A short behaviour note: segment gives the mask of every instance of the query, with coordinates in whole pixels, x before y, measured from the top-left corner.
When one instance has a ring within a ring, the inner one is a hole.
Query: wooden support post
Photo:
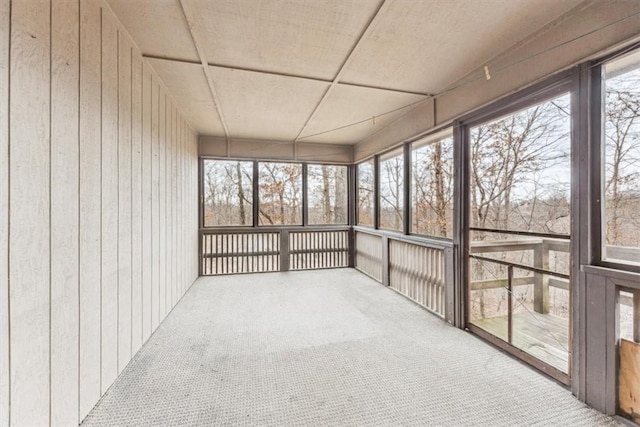
[[[382,236],[382,277],[381,277],[383,285],[388,286],[390,285],[389,276],[389,269],[390,265],[389,254],[389,240],[387,236]]]
[[[353,227],[350,227],[348,231],[348,266],[352,268],[355,267],[355,258],[356,248],[355,235],[355,231]]]
[[[507,336],[507,342],[513,345],[513,273],[513,266],[508,266],[507,286],[508,294],[508,313]]]
[[[280,238],[280,271],[285,272],[289,270],[289,230],[281,230],[279,234]]]
[[[634,290],[633,293],[633,338],[636,343],[640,343],[640,290]]]
[[[549,314],[549,276],[536,272],[534,275],[534,311],[540,313],[545,314]],[[534,250],[534,267],[541,269],[548,270],[549,268],[549,249],[547,244],[543,241],[542,243],[538,244]]]
[[[453,248],[448,248],[444,250],[444,273],[445,281],[444,285],[445,289],[445,311],[444,315],[447,322],[451,324],[455,324],[455,301],[454,297],[455,293],[454,264],[454,253]]]

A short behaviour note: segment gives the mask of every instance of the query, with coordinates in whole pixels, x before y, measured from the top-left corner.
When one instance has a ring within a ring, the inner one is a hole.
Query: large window
[[[604,198],[603,255],[605,259],[623,263],[640,264],[640,185],[640,51],[609,63],[605,67],[606,78],[604,82],[605,89],[604,146]]]
[[[204,215],[203,222],[205,227],[214,226],[239,225],[252,225],[253,220],[252,197],[252,191],[253,175],[252,162],[240,161],[227,161],[204,159],[203,164],[203,187]]]
[[[470,129],[469,153],[470,187],[469,192],[470,214],[470,252],[468,292],[468,320],[474,327],[527,353],[538,361],[559,371],[557,379],[568,373],[570,348],[569,329],[571,290],[570,270],[571,182],[570,95],[565,94],[498,119],[480,124]]]
[[[307,172],[308,204],[308,220],[309,224],[347,224],[348,200],[348,168],[345,166],[327,165],[308,165]]]
[[[453,207],[453,139],[450,132],[446,135],[437,135],[418,142],[412,145],[411,186],[412,199],[411,210],[411,232],[421,234],[442,237],[452,237]]]
[[[265,162],[259,164],[259,225],[302,225],[302,165],[295,163],[285,163]]]
[[[372,226],[374,225],[374,188],[375,184],[374,175],[374,159],[358,164],[357,172],[358,178],[358,215],[357,222],[359,225]]]
[[[380,228],[403,231],[404,164],[404,158],[402,150],[396,150],[380,157],[380,161],[379,172],[380,176],[379,193],[379,214]]]

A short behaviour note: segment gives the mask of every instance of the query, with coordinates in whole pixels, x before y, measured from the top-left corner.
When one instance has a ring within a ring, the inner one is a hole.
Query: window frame
[[[629,55],[640,53],[640,41],[589,63],[591,87],[589,103],[597,108],[593,108],[590,115],[591,143],[591,196],[592,200],[591,219],[592,252],[591,256],[593,265],[610,269],[635,273],[640,273],[640,264],[626,263],[620,260],[606,259],[604,247],[606,240],[606,196],[605,192],[606,182],[606,118],[604,117],[606,104],[606,81],[605,66],[609,63]]]
[[[255,186],[256,192],[254,196],[256,203],[258,214],[255,224],[256,227],[265,228],[283,228],[302,227],[306,225],[305,209],[306,199],[305,195],[306,189],[306,163],[292,160],[284,160],[271,159],[267,160],[255,160],[255,169],[254,176],[257,176],[257,185]],[[301,216],[300,223],[294,224],[260,224],[259,210],[260,208],[260,193],[259,188],[260,182],[259,178],[260,174],[260,165],[265,163],[288,164],[296,164],[301,166],[301,182],[300,186],[301,202],[300,211],[301,209]]]
[[[304,215],[305,221],[302,225],[314,227],[349,226],[350,224],[350,165],[325,162],[304,162],[303,176],[305,180],[304,187],[305,192],[303,197],[304,201]],[[345,223],[309,223],[309,208],[308,185],[308,170],[309,166],[323,166],[344,167],[346,171],[346,179],[345,188],[346,192],[345,215]]]
[[[377,155],[374,155],[361,160],[354,164],[355,173],[354,198],[353,204],[354,208],[354,225],[371,229],[377,229],[376,225],[377,223],[377,188],[376,184],[377,180],[376,174],[377,166]],[[373,201],[372,212],[373,216],[372,221],[372,225],[362,224],[359,221],[360,208],[359,203],[360,176],[359,167],[362,163],[372,162],[373,184]]]
[[[254,192],[255,184],[255,163],[252,159],[232,158],[226,158],[207,156],[200,156],[199,161],[199,211],[199,225],[201,229],[239,228],[250,228],[254,227],[256,222],[255,213],[255,205],[256,201]],[[205,225],[205,202],[204,198],[205,170],[205,161],[228,162],[239,162],[252,163],[252,193],[251,197],[252,203],[252,219],[251,224],[247,224],[243,225],[239,224],[235,225]]]
[[[203,155],[198,157],[198,174],[199,178],[198,187],[198,200],[199,204],[198,213],[198,222],[200,230],[249,229],[287,229],[307,227],[320,228],[343,227],[352,226],[351,216],[354,209],[351,202],[353,181],[352,172],[354,164],[337,162],[318,162],[298,161],[290,159],[285,160],[264,158],[255,159],[251,158],[212,156]],[[238,162],[252,162],[253,179],[252,186],[252,199],[253,219],[252,224],[240,225],[219,225],[207,226],[203,223],[205,219],[204,186],[204,161]],[[302,222],[298,224],[276,224],[272,225],[266,224],[259,224],[259,166],[262,163],[299,164],[302,168],[302,187],[301,191],[302,205]],[[346,167],[347,173],[347,204],[346,221],[342,224],[308,224],[307,174],[309,165],[320,165]]]

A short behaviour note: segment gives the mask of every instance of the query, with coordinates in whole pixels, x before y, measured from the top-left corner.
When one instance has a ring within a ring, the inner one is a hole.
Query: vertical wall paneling
[[[102,205],[102,262],[101,266],[102,288],[102,342],[101,391],[103,394],[117,376],[118,370],[118,218],[118,106],[118,46],[117,27],[106,11],[102,8],[102,177],[101,181]]]
[[[143,331],[142,327],[143,315],[142,285],[143,281],[142,264],[143,256],[142,227],[143,223],[142,214],[143,195],[142,188],[142,59],[132,51],[131,58],[131,108],[132,114],[131,123],[132,127],[131,168],[131,218],[132,276],[131,280],[132,292],[132,315],[131,319],[132,329],[132,355],[136,353],[143,343]]]
[[[165,186],[165,155],[166,133],[166,96],[161,90],[159,95],[158,118],[158,212],[158,246],[159,252],[158,267],[159,289],[159,319],[163,318],[166,312],[166,277],[164,273],[165,263],[166,244],[165,239],[165,196],[164,192]]]
[[[152,217],[151,209],[152,203],[152,137],[151,126],[152,84],[153,84],[150,70],[147,64],[143,62],[143,72],[142,77],[143,91],[143,99],[142,112],[143,116],[142,127],[142,199],[143,203],[142,208],[142,248],[143,288],[142,292],[143,302],[143,342],[147,340],[151,334],[152,328],[152,225],[151,217]]]
[[[131,122],[131,46],[127,38],[122,32],[118,32],[118,76],[119,80],[118,89],[118,273],[118,374],[124,368],[131,358],[132,327],[131,322],[132,307],[131,268],[132,253],[131,244]]]
[[[80,307],[80,376],[79,380],[80,418],[84,417],[100,397],[101,319],[101,173],[101,10],[96,0],[82,0],[80,4],[80,166]]]
[[[194,279],[191,264],[197,257],[197,244],[188,237],[198,228],[192,201],[197,160],[194,134],[151,66],[143,58],[137,47],[103,0],[0,0],[0,427],[12,425],[76,425],[82,421],[177,302]]]
[[[8,187],[9,183],[8,168],[9,152],[8,113],[9,61],[10,14],[10,5],[9,0],[0,0],[0,426],[5,426],[9,424],[9,331],[9,294],[8,271],[8,221],[9,202]]]
[[[78,383],[79,279],[79,87],[79,4],[76,0],[51,2],[51,35],[51,242],[51,339],[51,425],[73,425],[78,423],[79,405]]]
[[[152,155],[151,160],[152,182],[152,194],[151,221],[152,227],[151,234],[152,252],[151,250],[152,270],[152,287],[151,291],[152,311],[152,330],[156,329],[159,323],[159,285],[160,281],[159,276],[159,242],[158,238],[159,234],[159,137],[159,85],[155,78],[152,79],[151,125],[152,123],[151,131]]]
[[[10,151],[10,193],[9,268],[10,297],[11,423],[17,425],[49,425],[50,403],[50,285],[50,106],[50,1],[32,1],[11,3],[10,93],[21,95],[10,97],[9,113]]]

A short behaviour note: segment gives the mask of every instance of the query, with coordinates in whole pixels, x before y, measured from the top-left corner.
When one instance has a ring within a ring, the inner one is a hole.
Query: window
[[[603,223],[603,258],[624,263],[640,265],[640,217],[637,213],[640,209],[640,51],[607,64],[605,68],[605,115],[603,119],[604,127],[604,196]]]
[[[357,172],[358,178],[358,216],[357,223],[360,225],[373,226],[374,216],[374,187],[375,183],[374,176],[374,159],[358,164]]]
[[[571,284],[570,269],[571,181],[570,94],[564,94],[495,120],[470,128],[469,153],[470,187],[469,191],[470,229],[469,279],[467,286],[469,323],[527,353],[545,364],[567,374],[569,367],[569,331]]]
[[[293,163],[260,162],[259,167],[259,225],[302,225],[302,165]]]
[[[473,227],[569,235],[570,231],[570,196],[571,176],[570,153],[570,96],[567,94],[520,111],[508,116],[476,127],[471,130],[470,160],[471,164],[471,223]]]
[[[453,233],[452,227],[453,219],[453,139],[449,130],[446,135],[438,135],[416,143],[412,144],[411,190],[412,194],[411,215],[411,231],[415,233],[440,237],[452,237]]]
[[[308,220],[309,224],[347,224],[348,200],[348,168],[345,166],[323,165],[308,165],[307,172],[308,202]]]
[[[205,227],[237,225],[252,225],[253,220],[252,197],[253,175],[253,162],[239,161],[227,161],[204,159],[203,164],[204,186],[203,190],[204,212],[203,222]]]
[[[402,150],[396,150],[386,154],[380,158],[380,168],[379,172],[380,176],[379,214],[380,228],[403,231],[403,213],[404,181],[404,158]]]

